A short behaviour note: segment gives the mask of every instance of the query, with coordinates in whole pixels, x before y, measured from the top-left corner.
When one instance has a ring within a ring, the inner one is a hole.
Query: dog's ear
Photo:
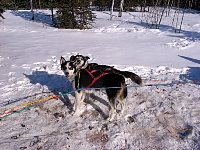
[[[72,55],[70,58],[71,63],[72,62],[76,60],[76,56]]]
[[[61,56],[60,60],[60,64],[62,64],[66,62],[66,60],[64,59],[65,58]]]
[[[87,56],[85,56],[84,59],[86,61],[91,58]]]

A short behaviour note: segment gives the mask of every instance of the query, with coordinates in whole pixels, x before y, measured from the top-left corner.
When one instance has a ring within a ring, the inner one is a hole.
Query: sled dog
[[[117,104],[118,102],[121,106],[121,112],[123,113],[125,102],[127,95],[127,88],[125,83],[125,79],[123,75],[115,73],[111,71],[107,71],[103,72],[102,70],[92,69],[87,69],[87,67],[79,66],[77,66],[81,64],[87,66],[88,62],[87,60],[80,60],[82,62],[79,64],[76,63],[80,61],[77,59],[75,63],[72,59],[70,61],[66,61],[62,56],[60,60],[61,69],[64,73],[66,77],[72,81],[75,91],[75,99],[74,108],[75,114],[79,108],[79,104],[84,101],[85,97],[86,91],[85,89],[90,88],[97,89],[101,88],[105,89],[108,99],[110,107],[111,108],[109,114],[108,120],[111,121],[113,120],[117,112]],[[89,59],[86,57],[81,57],[81,58],[85,59]],[[109,69],[113,67],[108,67]]]
[[[101,65],[100,65],[96,63],[89,63],[88,61],[90,58],[88,56],[78,55],[73,56],[73,54],[70,58],[70,62],[74,62],[73,63],[76,67],[76,69],[82,69],[87,68],[89,70],[99,70],[99,71],[112,73],[119,74],[125,77],[125,78],[129,78],[134,82],[139,85],[143,84],[142,83],[142,79],[139,76],[134,73],[127,71],[121,71],[117,69],[116,70],[113,66]]]

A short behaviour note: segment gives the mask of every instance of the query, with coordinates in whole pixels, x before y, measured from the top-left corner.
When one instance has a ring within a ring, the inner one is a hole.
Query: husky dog
[[[86,68],[78,67],[78,69],[75,63],[71,61],[66,61],[62,56],[60,60],[61,68],[67,78],[72,79],[73,79],[73,85],[75,90],[75,98],[74,109],[75,113],[76,113],[79,106],[79,103],[84,101],[85,97],[86,91],[85,89],[90,88],[104,88],[106,92],[109,102],[111,108],[110,111],[109,115],[108,120],[111,121],[113,120],[117,112],[117,104],[118,102],[121,106],[121,112],[123,113],[124,108],[125,104],[125,100],[127,96],[127,88],[125,83],[125,79],[123,75],[118,74],[111,72],[103,72],[100,70],[89,70]],[[87,63],[87,60],[83,62]],[[114,88],[109,88],[112,87]]]
[[[125,78],[129,78],[134,82],[139,85],[143,84],[142,83],[142,79],[139,76],[134,73],[127,71],[121,71],[116,69],[112,66],[102,65],[100,65],[96,63],[89,63],[88,61],[90,58],[88,56],[78,55],[73,56],[73,54],[70,58],[70,62],[74,62],[73,63],[76,67],[76,69],[80,69],[87,68],[89,70],[98,70],[100,71],[112,73],[119,74],[125,77]]]

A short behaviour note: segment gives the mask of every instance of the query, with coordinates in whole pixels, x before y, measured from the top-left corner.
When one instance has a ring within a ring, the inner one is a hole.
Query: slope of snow
[[[72,55],[79,53],[90,56],[90,61],[114,66],[118,69],[134,72],[142,77],[144,81],[143,86],[136,86],[127,79],[128,87],[128,94],[126,110],[123,116],[119,116],[112,122],[106,122],[106,118],[108,114],[108,104],[106,96],[103,92],[97,92],[91,96],[95,101],[90,99],[86,105],[82,108],[83,112],[81,116],[73,116],[71,113],[74,100],[73,94],[67,94],[64,99],[60,97],[59,100],[52,100],[45,103],[41,103],[25,111],[5,117],[0,120],[1,130],[0,145],[2,149],[98,149],[189,149],[199,150],[200,146],[200,86],[200,53],[199,49],[200,43],[200,19],[200,15],[196,13],[187,13],[184,21],[182,33],[174,33],[170,25],[170,17],[165,19],[160,29],[149,29],[140,23],[141,13],[124,13],[122,18],[114,18],[110,22],[108,14],[101,12],[96,12],[97,18],[93,29],[81,31],[79,30],[73,30],[55,29],[44,23],[49,22],[48,15],[43,15],[47,11],[38,12],[36,22],[29,21],[30,11],[17,11],[19,12],[6,11],[4,15],[6,19],[0,22],[0,98],[0,114],[6,110],[27,102],[47,97],[50,95],[58,95],[58,92],[64,92],[72,90],[71,84],[63,75],[60,69],[59,60],[61,55],[67,59]],[[47,20],[45,21],[40,21],[41,16]]]

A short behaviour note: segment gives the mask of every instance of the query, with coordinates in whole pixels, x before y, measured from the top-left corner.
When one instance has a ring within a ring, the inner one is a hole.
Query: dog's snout
[[[76,63],[79,64],[82,62],[79,60],[77,60]]]
[[[69,73],[67,72],[65,72],[65,74],[68,78]]]

